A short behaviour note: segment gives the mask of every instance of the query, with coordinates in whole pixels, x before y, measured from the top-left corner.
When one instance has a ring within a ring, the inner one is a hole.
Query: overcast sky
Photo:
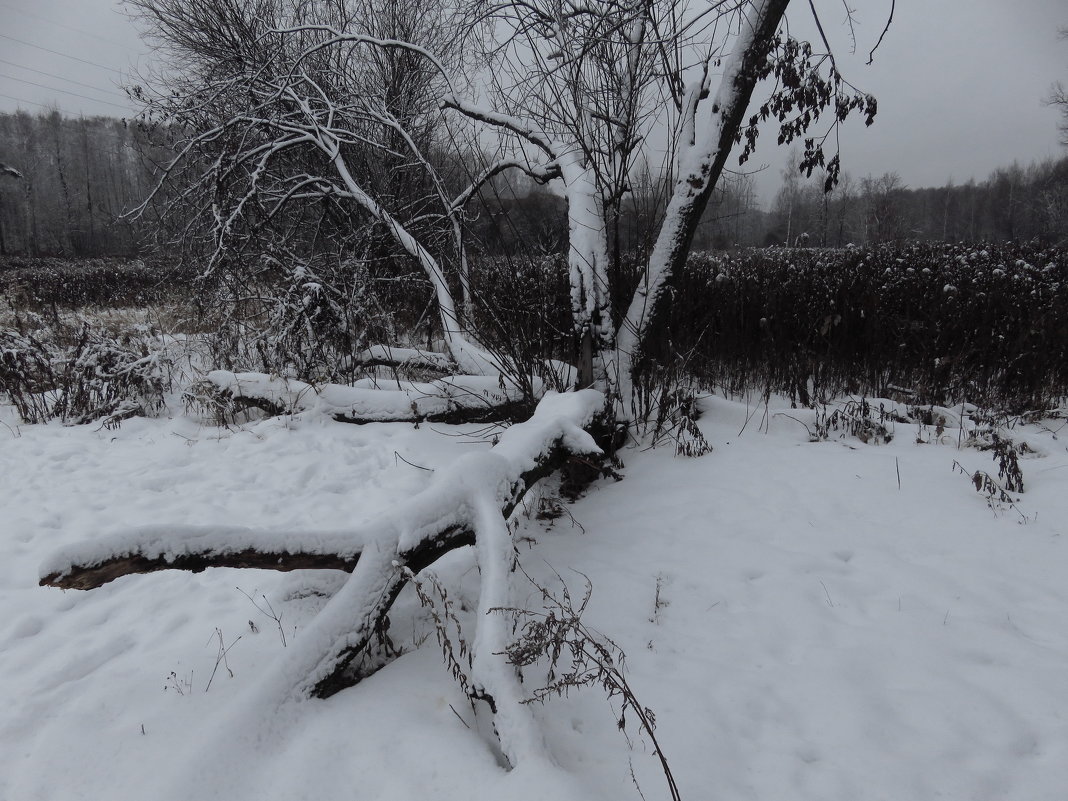
[[[848,125],[842,138],[843,169],[856,176],[896,171],[909,187],[941,185],[950,180],[984,179],[997,166],[1065,155],[1058,143],[1058,112],[1042,103],[1055,79],[1068,82],[1068,41],[1058,40],[1057,29],[1068,25],[1068,3],[1063,0],[898,0],[890,30],[870,67],[863,64],[890,11],[890,0],[847,0],[858,12],[858,55],[850,57],[842,0],[816,0],[828,35],[835,47],[847,78],[878,97],[880,110],[874,126]],[[67,114],[129,115],[133,110],[120,89],[146,61],[148,52],[116,0],[0,0],[0,111],[37,110],[54,105]],[[762,200],[767,203],[781,182],[784,155],[774,152],[772,136],[762,136],[760,149],[747,166],[769,165],[756,179]],[[808,34],[811,27],[808,3],[796,0],[790,13],[794,31]]]

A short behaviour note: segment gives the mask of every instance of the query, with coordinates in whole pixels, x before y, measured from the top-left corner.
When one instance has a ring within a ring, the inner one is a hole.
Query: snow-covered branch
[[[431,382],[388,382],[365,378],[353,386],[330,384],[316,386],[294,379],[281,378],[261,373],[240,373],[218,370],[208,373],[202,381],[190,388],[188,395],[202,406],[236,410],[258,408],[270,414],[310,413],[349,423],[394,422],[436,422],[454,424],[515,419],[529,403],[521,388],[499,376],[453,375]],[[442,364],[421,353],[410,364],[424,363],[435,368]],[[536,393],[541,394],[543,383],[532,376],[531,381]],[[385,357],[384,348],[374,354]]]
[[[542,164],[533,164],[526,160],[514,159],[501,159],[488,166],[475,176],[471,183],[451,202],[451,209],[456,210],[462,209],[479,190],[490,180],[497,175],[511,169],[516,169],[522,172],[541,183],[560,177],[560,170],[558,165],[554,162]]]
[[[475,544],[482,575],[479,623],[475,638],[475,690],[495,708],[503,753],[512,765],[524,758],[544,753],[544,742],[523,700],[517,677],[503,654],[508,635],[507,623],[492,609],[510,606],[511,564],[515,550],[506,521],[532,484],[562,466],[568,458],[601,452],[590,431],[604,406],[604,395],[593,390],[546,395],[528,421],[508,428],[490,451],[465,455],[436,475],[428,488],[373,520],[345,532],[257,532],[244,528],[151,526],[63,548],[40,567],[42,585],[86,590],[125,574],[170,569],[202,570],[208,567],[327,568],[353,571],[350,579],[303,631],[300,647],[279,671],[297,684],[291,690],[303,695],[329,696],[357,681],[349,668],[384,627],[389,610],[407,580],[455,548]]]
[[[531,121],[497,111],[491,108],[468,101],[453,94],[444,96],[441,102],[442,107],[455,110],[471,119],[507,130],[539,148],[552,159],[558,159],[570,149],[556,141],[536,124]]]

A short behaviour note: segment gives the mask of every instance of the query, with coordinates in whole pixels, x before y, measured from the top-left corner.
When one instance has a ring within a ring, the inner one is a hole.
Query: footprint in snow
[[[35,616],[27,616],[18,622],[13,628],[9,639],[14,640],[32,637],[40,633],[44,628],[44,622],[42,618]]]

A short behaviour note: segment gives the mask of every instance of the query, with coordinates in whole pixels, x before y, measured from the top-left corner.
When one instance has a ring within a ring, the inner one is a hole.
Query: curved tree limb
[[[492,451],[465,455],[435,477],[433,484],[404,503],[355,530],[328,532],[259,532],[245,528],[203,527],[147,527],[63,549],[41,566],[41,585],[86,590],[126,574],[171,569],[200,571],[208,567],[257,567],[280,570],[311,568],[351,570],[352,577],[310,626],[304,640],[317,644],[318,656],[304,654],[301,664],[314,665],[300,684],[299,694],[326,697],[357,682],[349,669],[383,629],[389,611],[411,573],[422,571],[450,551],[476,543],[484,530],[490,538],[500,534],[487,509],[499,511],[502,525],[534,483],[565,465],[572,457],[601,451],[591,434],[605,401],[600,392],[590,390],[574,393],[546,395],[529,421],[507,428]],[[497,606],[502,588],[494,586],[486,595]],[[499,545],[487,545],[496,564],[501,553]]]
[[[399,382],[396,389],[362,386],[351,387],[332,384],[315,386],[305,382],[257,373],[235,373],[218,370],[209,373],[186,392],[187,401],[200,405],[226,418],[229,413],[258,408],[270,415],[310,412],[322,414],[340,422],[360,424],[379,422],[433,422],[449,424],[482,423],[521,419],[529,416],[533,401],[520,388],[506,383],[502,386],[500,379],[481,376],[449,376],[430,383]],[[413,357],[413,364],[436,368],[435,360]],[[374,358],[382,354],[371,353],[371,361],[388,362]],[[536,395],[541,393],[540,381],[536,388]]]

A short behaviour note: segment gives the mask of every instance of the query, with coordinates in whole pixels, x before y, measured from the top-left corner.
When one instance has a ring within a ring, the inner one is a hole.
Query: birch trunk
[[[630,372],[662,305],[663,294],[673,274],[684,266],[698,224],[722,172],[758,80],[760,66],[767,56],[789,0],[762,0],[745,14],[733,53],[724,61],[722,78],[710,106],[710,116],[703,126],[695,126],[693,145],[685,141],[680,143],[679,174],[643,278],[637,289],[617,335],[617,362],[621,382],[627,382],[624,403],[629,392]],[[710,102],[706,100],[694,113]]]

